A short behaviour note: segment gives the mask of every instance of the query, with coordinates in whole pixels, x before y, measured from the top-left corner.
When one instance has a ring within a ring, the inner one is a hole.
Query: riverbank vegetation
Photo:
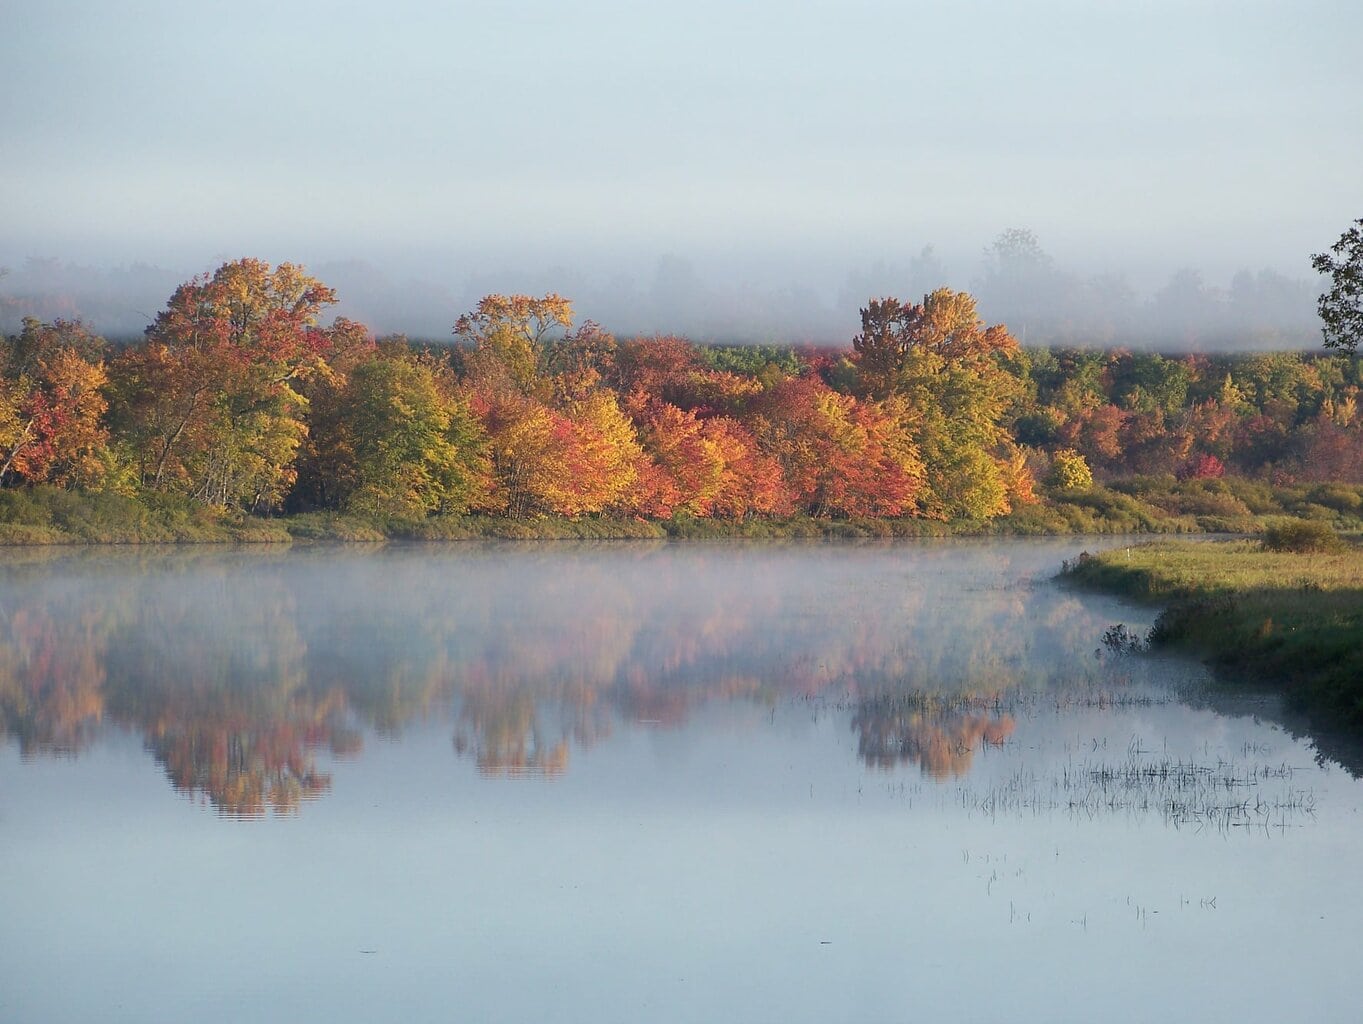
[[[1123,482],[1124,490],[1098,486],[1067,492],[1041,490],[1039,502],[986,521],[942,521],[916,517],[842,517],[799,515],[723,518],[676,514],[662,521],[612,514],[570,516],[545,514],[519,519],[473,513],[404,517],[325,510],[266,516],[213,508],[180,495],[68,489],[44,485],[0,489],[0,545],[115,543],[286,543],[328,541],[375,543],[397,540],[536,539],[612,540],[617,539],[851,539],[1088,534],[1182,534],[1229,531],[1251,533],[1280,530],[1284,522],[1310,522],[1333,531],[1331,525],[1363,530],[1363,521],[1351,513],[1332,513],[1327,520],[1286,518],[1320,514],[1311,500],[1316,488],[1299,486],[1264,488],[1263,512],[1226,517],[1196,513],[1207,499],[1234,493],[1241,481],[1218,481],[1215,487],[1159,479]]]
[[[1122,351],[1024,349],[1003,326],[983,324],[969,295],[940,288],[917,303],[870,299],[849,349],[702,347],[676,337],[617,339],[596,323],[575,323],[570,302],[559,296],[488,296],[454,322],[452,344],[421,347],[341,318],[321,324],[335,291],[294,265],[238,260],[178,287],[138,345],[110,346],[78,322],[28,320],[0,351],[0,541],[23,542],[449,538],[472,536],[881,536],[989,533],[1259,531],[1274,516],[1292,516],[1345,528],[1363,526],[1363,372],[1354,353],[1164,356]]]
[[[1283,686],[1292,704],[1326,724],[1363,731],[1363,546],[1340,539],[1325,525],[1290,522],[1279,523],[1264,539],[1209,542],[1163,541],[1082,557],[1066,566],[1064,578],[1081,585],[1167,606],[1149,635],[1150,647],[1185,650],[1206,657],[1214,666],[1240,677]]]

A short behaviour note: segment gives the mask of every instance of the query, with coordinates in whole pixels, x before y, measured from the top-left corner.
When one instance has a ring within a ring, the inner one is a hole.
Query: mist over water
[[[1082,539],[1033,541],[834,544],[480,544],[274,551],[13,551],[0,578],[0,856],[0,1018],[19,1020],[355,1020],[479,1019],[828,1021],[848,1016],[1141,1021],[1212,1005],[1232,1020],[1349,1019],[1360,893],[1351,876],[1363,782],[1274,723],[1276,704],[1253,699],[1227,711],[1195,662],[1116,656],[1100,640],[1114,620],[1141,631],[1152,612],[1059,588],[1049,577]]]

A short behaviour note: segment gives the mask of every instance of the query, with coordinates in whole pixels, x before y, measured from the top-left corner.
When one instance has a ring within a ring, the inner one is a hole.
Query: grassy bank
[[[943,522],[912,517],[884,518],[755,517],[736,521],[680,515],[660,522],[613,516],[545,516],[516,520],[490,516],[436,516],[420,519],[377,518],[329,512],[263,517],[213,510],[186,497],[153,493],[132,496],[109,492],[81,492],[45,487],[0,489],[0,544],[199,543],[383,542],[388,540],[543,539],[791,539],[1102,534],[1259,533],[1286,516],[1347,530],[1363,530],[1363,488],[1334,485],[1282,487],[1238,480],[1189,480],[1156,477],[1127,480],[1108,487],[1048,491],[1039,501],[992,520]]]
[[[1273,551],[1257,540],[1196,543],[1163,541],[1085,557],[1066,567],[1065,577],[1081,585],[1166,605],[1150,635],[1150,645],[1194,652],[1231,674],[1284,687],[1291,703],[1321,723],[1363,732],[1363,546],[1342,543],[1332,551]]]

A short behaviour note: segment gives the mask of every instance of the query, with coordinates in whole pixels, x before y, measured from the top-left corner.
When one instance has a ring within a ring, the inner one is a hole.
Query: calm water
[[[1109,625],[1149,626],[1150,611],[1057,587],[1049,577],[1086,544],[1072,540],[872,545],[468,545],[357,550],[12,553],[0,569],[0,1021],[621,1021],[1052,1020],[1355,1021],[1363,783],[1274,722],[1273,704],[1223,698],[1194,663],[1113,656],[1100,643]]]

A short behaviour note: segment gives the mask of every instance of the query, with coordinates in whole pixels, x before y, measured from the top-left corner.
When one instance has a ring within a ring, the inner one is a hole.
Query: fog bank
[[[448,340],[454,320],[487,293],[562,294],[572,299],[579,319],[593,319],[618,335],[680,334],[700,342],[847,345],[859,326],[859,310],[869,298],[888,295],[917,300],[937,286],[972,291],[987,321],[1003,322],[1027,345],[1118,346],[1176,351],[1316,348],[1321,344],[1315,305],[1322,281],[1303,260],[1299,275],[1264,267],[1207,272],[1191,267],[1088,270],[1053,259],[1030,231],[1010,228],[971,257],[924,246],[895,257],[824,265],[775,260],[769,265],[744,266],[722,258],[653,255],[628,263],[499,265],[452,259],[417,266],[360,259],[308,261],[308,270],[339,292],[335,313],[361,321],[379,335],[403,333],[415,339]],[[0,331],[16,332],[23,317],[81,319],[111,338],[137,338],[180,283],[232,257],[225,255],[193,265],[88,265],[47,258],[13,261],[0,281]],[[273,261],[298,258],[282,252]]]

